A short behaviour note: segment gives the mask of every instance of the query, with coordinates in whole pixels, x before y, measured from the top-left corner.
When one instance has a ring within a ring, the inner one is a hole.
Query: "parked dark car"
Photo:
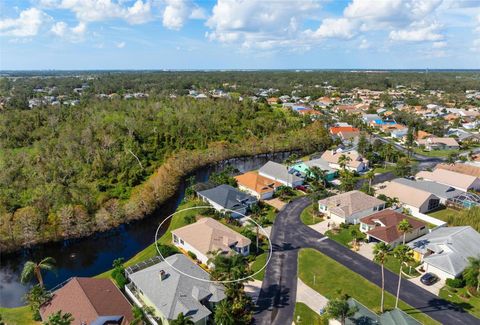
[[[420,279],[421,282],[426,285],[432,285],[438,281],[440,279],[435,274],[431,273],[425,273]]]
[[[298,185],[300,186],[296,186],[295,189],[305,192],[307,192],[307,187],[302,185]]]

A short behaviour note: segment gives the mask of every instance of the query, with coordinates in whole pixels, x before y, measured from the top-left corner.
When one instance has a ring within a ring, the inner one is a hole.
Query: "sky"
[[[480,0],[211,0],[0,0],[0,70],[37,70],[46,69],[69,70],[97,69],[361,69],[480,69]]]

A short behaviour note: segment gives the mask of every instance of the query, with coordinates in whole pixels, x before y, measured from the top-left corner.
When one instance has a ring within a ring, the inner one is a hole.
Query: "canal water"
[[[27,291],[30,285],[24,285],[20,283],[19,276],[25,261],[30,260],[36,261],[48,256],[54,258],[57,263],[56,273],[48,272],[43,272],[45,285],[49,289],[74,276],[85,277],[91,277],[106,271],[111,268],[113,260],[122,257],[127,260],[146,247],[154,242],[154,237],[157,227],[164,218],[174,212],[183,198],[186,184],[183,180],[174,196],[159,208],[151,215],[141,220],[126,224],[107,232],[95,234],[85,238],[40,245],[8,255],[0,256],[0,307],[14,307],[24,305],[23,297]],[[194,174],[197,182],[207,181],[211,173],[220,171],[229,165],[242,172],[257,169],[269,160],[280,162],[284,161],[291,153],[277,153],[272,154],[233,159],[197,170]]]

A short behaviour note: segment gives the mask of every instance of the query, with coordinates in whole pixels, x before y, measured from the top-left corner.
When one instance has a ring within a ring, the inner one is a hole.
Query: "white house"
[[[325,215],[337,224],[343,223],[350,224],[358,224],[360,218],[370,215],[385,208],[385,202],[372,196],[371,196],[359,191],[351,191],[320,200],[318,201],[319,205],[319,211]]]

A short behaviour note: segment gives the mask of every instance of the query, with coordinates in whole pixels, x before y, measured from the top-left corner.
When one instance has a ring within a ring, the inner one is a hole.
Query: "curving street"
[[[290,203],[278,214],[272,230],[271,237],[273,248],[272,258],[266,269],[265,276],[257,303],[254,319],[256,324],[292,324],[296,298],[297,282],[297,262],[299,248],[314,248],[364,277],[380,287],[380,266],[334,241],[329,239],[302,223],[300,219],[300,214],[311,202],[309,198],[303,197]],[[403,281],[400,298],[405,302],[443,324],[479,324],[479,319],[408,281]],[[398,276],[385,269],[385,290],[395,295]]]

